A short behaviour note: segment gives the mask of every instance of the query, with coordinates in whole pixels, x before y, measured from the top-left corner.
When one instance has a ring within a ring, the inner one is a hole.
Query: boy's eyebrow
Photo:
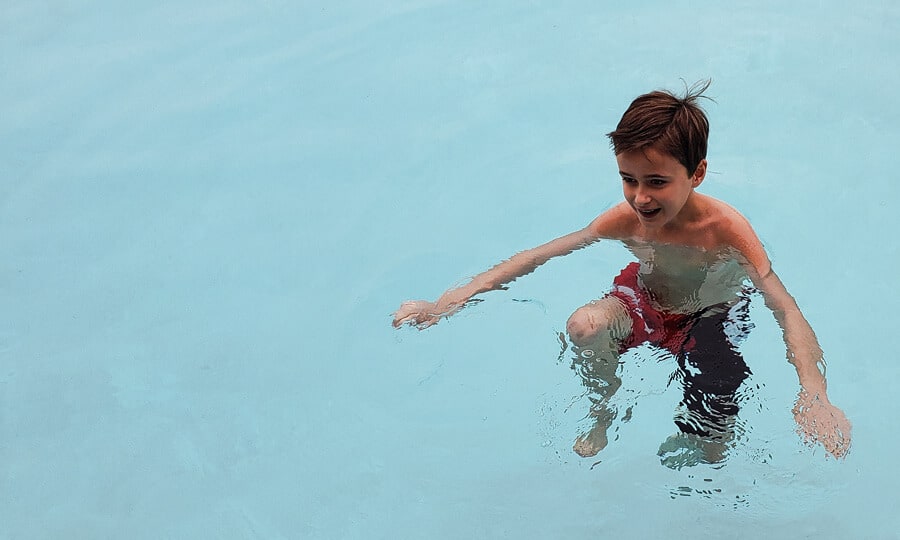
[[[645,178],[656,178],[668,180],[670,177],[665,175],[652,173],[645,176]],[[636,178],[636,176],[627,172],[620,170],[619,172],[620,176],[634,178]]]

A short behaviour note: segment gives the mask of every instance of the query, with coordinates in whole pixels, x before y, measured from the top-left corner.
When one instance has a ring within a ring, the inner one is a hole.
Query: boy
[[[617,413],[608,401],[621,383],[615,374],[620,353],[645,342],[666,349],[676,357],[685,393],[676,421],[682,436],[724,442],[731,438],[731,428],[737,409],[735,392],[750,372],[736,348],[749,329],[747,278],[762,294],[783,332],[788,361],[795,367],[802,388],[793,411],[799,432],[809,442],[818,442],[835,457],[844,457],[850,446],[850,423],[840,409],[828,402],[823,355],[813,331],[773,269],[762,245],[747,220],[728,204],[694,191],[705,179],[708,121],[697,100],[710,84],[706,83],[688,90],[682,99],[666,91],[655,91],[635,98],[613,132],[608,134],[619,168],[625,201],[598,216],[585,228],[516,255],[472,279],[467,285],[446,291],[436,302],[405,301],[394,315],[394,327],[407,323],[423,329],[463,308],[476,294],[498,289],[531,272],[551,258],[567,254],[605,238],[622,242],[638,260],[622,270],[609,294],[574,311],[566,328],[578,354],[576,366],[594,394],[591,412],[596,426],[576,441],[574,450],[584,456],[594,455],[606,445],[606,431]]]

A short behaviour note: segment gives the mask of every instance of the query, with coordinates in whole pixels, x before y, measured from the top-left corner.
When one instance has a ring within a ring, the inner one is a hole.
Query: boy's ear
[[[707,159],[702,159],[698,165],[691,179],[692,187],[696,188],[701,184],[705,177],[707,169]]]

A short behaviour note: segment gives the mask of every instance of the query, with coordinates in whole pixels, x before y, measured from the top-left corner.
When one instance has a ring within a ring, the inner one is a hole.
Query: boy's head
[[[678,97],[667,91],[654,91],[637,97],[624,113],[615,130],[608,134],[614,152],[617,156],[623,152],[653,147],[674,157],[687,169],[689,175],[694,173],[701,161],[706,157],[709,126],[707,117],[697,102],[712,81],[700,81],[687,90],[685,97]]]

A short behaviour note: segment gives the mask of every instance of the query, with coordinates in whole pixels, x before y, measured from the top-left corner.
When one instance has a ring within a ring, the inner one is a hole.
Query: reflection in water
[[[724,495],[723,490],[714,486],[712,478],[701,478],[702,483],[695,488],[689,485],[683,485],[675,487],[669,490],[669,495],[672,500],[681,497],[698,496],[707,499],[713,499],[717,501],[719,506],[726,507],[730,507],[735,510],[749,506],[749,498],[747,494]],[[692,475],[688,475],[688,479],[695,482],[698,480]]]

